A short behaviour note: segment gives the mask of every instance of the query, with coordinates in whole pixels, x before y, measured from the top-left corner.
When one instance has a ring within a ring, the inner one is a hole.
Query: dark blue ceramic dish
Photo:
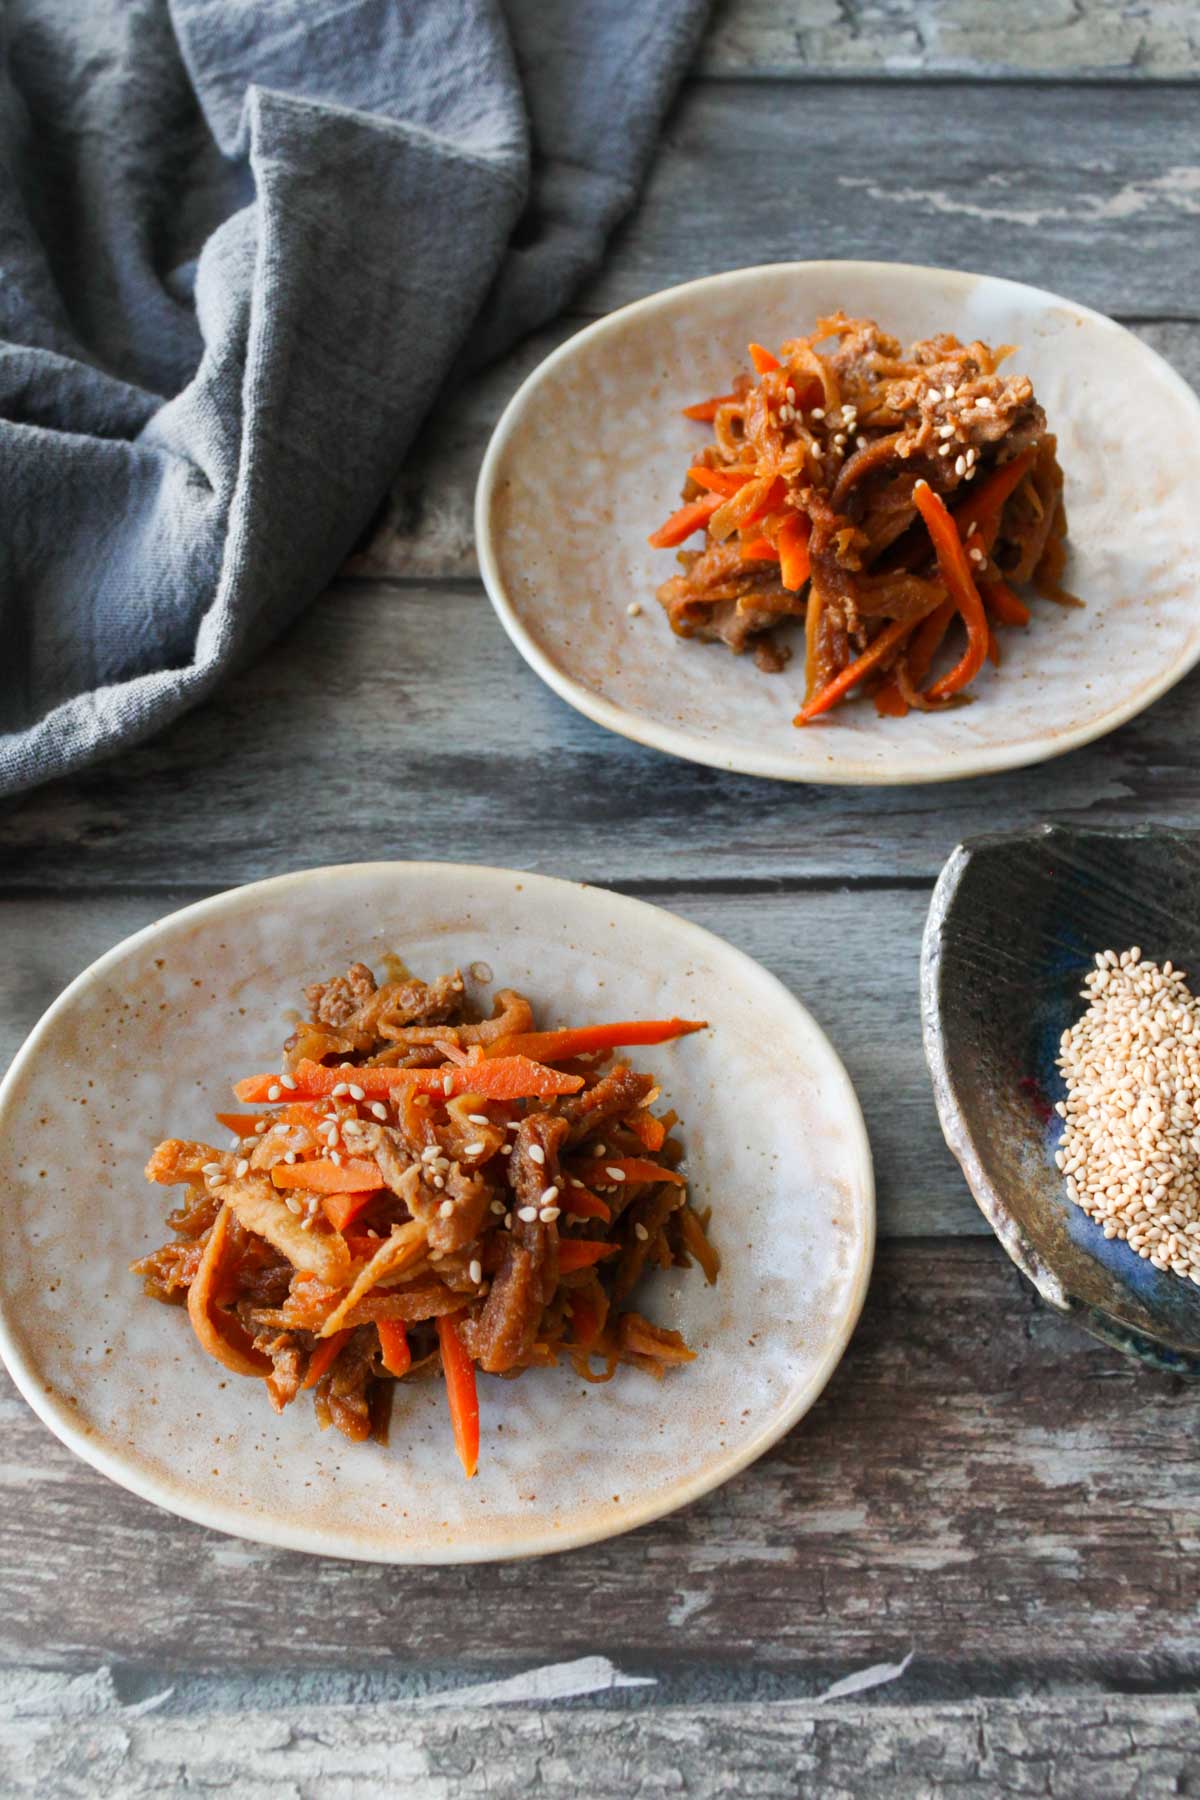
[[[1054,1105],[1066,1092],[1054,1064],[1059,1038],[1082,1011],[1081,984],[1096,951],[1140,945],[1147,960],[1173,959],[1200,992],[1200,834],[1157,827],[1106,830],[1047,825],[1026,832],[973,839],[957,847],[941,874],[930,907],[922,954],[922,1004],[925,1047],[943,1131],[978,1203],[1010,1255],[1047,1301],[1103,1340],[1164,1370],[1200,1378],[1200,1288],[1143,1260],[1118,1239],[1106,1240],[1100,1227],[1069,1200],[1053,1159],[1061,1127]]]

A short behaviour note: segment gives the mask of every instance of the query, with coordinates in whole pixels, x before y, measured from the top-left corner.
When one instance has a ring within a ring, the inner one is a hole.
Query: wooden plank
[[[338,586],[247,673],[230,681],[216,699],[142,747],[85,773],[0,805],[0,865],[6,891],[35,888],[87,894],[106,884],[220,886],[318,862],[420,857],[519,866],[580,879],[688,886],[746,881],[798,884],[856,879],[932,878],[961,836],[1043,818],[1194,823],[1200,803],[1200,755],[1195,676],[1115,735],[1052,765],[988,779],[913,789],[807,789],[725,774],[658,755],[593,725],[556,698],[518,658],[479,589],[360,584]]]
[[[452,1667],[473,1678],[585,1655],[604,1655],[634,1674],[678,1665],[787,1670],[821,1679],[914,1651],[948,1697],[1049,1684],[1179,1687],[1198,1673],[1194,1440],[1200,1420],[1200,1388],[1140,1370],[1048,1313],[990,1240],[884,1245],[861,1326],[841,1367],[808,1419],[750,1470],[697,1505],[621,1540],[532,1564],[397,1571],[304,1557],[232,1541],[160,1513],[77,1464],[5,1384],[0,1400],[0,1665],[80,1670],[116,1660],[149,1671],[241,1671]]]
[[[812,78],[913,75],[1074,80],[1121,77],[1133,80],[1184,79],[1200,74],[1200,22],[1191,0],[1163,0],[1131,5],[1129,0],[1011,0],[998,7],[993,0],[808,0],[783,6],[779,0],[729,0],[718,8],[698,66],[709,76]]]
[[[607,310],[662,285],[664,268],[675,282],[738,265],[806,257],[896,259],[998,273],[1055,289],[1101,310],[1133,316],[1195,316],[1200,257],[1195,221],[1200,194],[1195,131],[1195,95],[1187,84],[1148,91],[1138,83],[1103,88],[1054,84],[895,83],[889,86],[778,82],[767,90],[718,81],[688,87],[669,123],[641,203],[584,300],[585,310]]]
[[[442,401],[397,478],[384,516],[368,548],[347,566],[347,574],[413,579],[474,578],[477,573],[473,521],[474,488],[493,424],[522,381],[548,354],[589,320],[575,316],[526,340],[515,353]],[[1200,321],[1174,320],[1131,323],[1133,333],[1163,356],[1195,387],[1200,388]],[[670,285],[671,273],[665,266],[653,275],[651,286]]]
[[[313,1800],[358,1794],[442,1800],[538,1795],[540,1800],[629,1800],[630,1794],[680,1793],[694,1800],[722,1800],[732,1792],[779,1800],[807,1794],[863,1800],[905,1800],[914,1795],[1087,1795],[1090,1800],[1161,1800],[1187,1792],[1200,1767],[1195,1744],[1200,1705],[1190,1696],[1122,1695],[1047,1696],[918,1707],[841,1702],[622,1708],[450,1707],[425,1710],[377,1704],[298,1706],[280,1698],[263,1708],[181,1711],[178,1699],[147,1715],[122,1704],[111,1684],[48,1679],[32,1695],[23,1688],[0,1739],[6,1794],[41,1800],[48,1794],[120,1794],[123,1800],[147,1800],[199,1790],[262,1800]]]
[[[863,896],[833,888],[794,895],[674,892],[665,901],[674,910],[736,943],[778,975],[818,1016],[848,1065],[868,1121],[877,1168],[880,1234],[897,1236],[985,1233],[989,1230],[940,1136],[922,1050],[917,992],[917,963],[928,897],[926,890],[898,890]],[[22,954],[0,960],[0,1070],[36,1019],[73,975],[117,941],[192,897],[161,892],[128,897],[95,893],[67,899],[0,900],[0,942],[22,946]],[[147,1128],[165,1136],[172,1122],[163,1118]],[[831,974],[829,946],[838,945],[838,972]],[[890,1021],[886,1037],[878,1030],[881,1018]]]

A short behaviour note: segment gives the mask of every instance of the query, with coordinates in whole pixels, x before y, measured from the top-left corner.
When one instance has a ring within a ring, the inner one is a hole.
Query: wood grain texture
[[[660,270],[676,283],[720,268],[796,258],[878,258],[995,272],[1053,289],[1101,310],[1133,317],[1196,316],[1200,160],[1195,129],[1195,95],[1191,86],[999,84],[897,82],[886,86],[718,83],[690,85],[671,117],[642,200],[599,278],[584,294],[585,311],[607,310],[663,285]]]
[[[787,1669],[828,1679],[911,1650],[952,1695],[1011,1691],[1013,1682],[1180,1686],[1198,1676],[1195,1469],[1200,1390],[1142,1371],[1047,1312],[992,1241],[963,1240],[883,1247],[862,1325],[832,1383],[807,1420],[750,1470],[699,1504],[621,1540],[540,1562],[453,1569],[391,1570],[302,1557],[229,1540],[159,1513],[76,1463],[6,1385],[0,1401],[0,1665],[80,1670],[117,1659],[150,1670],[219,1672],[441,1666],[497,1672],[591,1654],[638,1674],[682,1664]]]
[[[829,1033],[854,1079],[871,1133],[879,1186],[879,1228],[882,1235],[980,1234],[989,1230],[941,1138],[922,1050],[917,990],[917,965],[928,896],[924,889],[874,893],[865,907],[861,896],[834,889],[796,895],[674,892],[667,899],[670,909],[726,937],[762,962],[804,1001]],[[114,943],[193,897],[158,893],[136,896],[80,895],[72,899],[0,900],[0,942],[28,945],[27,955],[0,961],[0,1070],[66,982]],[[172,1121],[147,1122],[148,1139],[169,1134]],[[830,970],[829,944],[840,946],[841,969]],[[274,1046],[268,1028],[263,1046],[265,1062]],[[878,1030],[882,1017],[890,1018],[886,1038]],[[884,958],[875,949],[881,940],[889,947]],[[281,1010],[299,997],[281,996]]]
[[[714,76],[813,78],[902,75],[1043,78],[1057,80],[1122,76],[1133,80],[1180,79],[1200,73],[1200,20],[1192,0],[1002,0],[852,0],[727,0],[718,6],[702,56],[700,70]]]
[[[917,1708],[854,1703],[637,1708],[450,1708],[426,1711],[378,1705],[302,1707],[277,1704],[255,1711],[137,1712],[94,1677],[88,1685],[42,1682],[0,1728],[0,1766],[8,1796],[117,1793],[125,1800],[158,1800],[197,1792],[236,1793],[243,1800],[349,1800],[358,1795],[447,1800],[454,1796],[539,1796],[539,1800],[644,1800],[669,1793],[710,1800],[736,1793],[771,1800],[818,1794],[822,1800],[968,1800],[969,1796],[1043,1795],[1048,1800],[1162,1800],[1188,1792],[1200,1766],[1195,1744],[1200,1708],[1193,1699],[1151,1695],[1005,1700]]]
[[[957,841],[974,832],[1027,825],[1048,816],[1072,820],[1194,823],[1200,799],[1198,674],[1110,738],[1049,765],[997,777],[914,789],[815,789],[754,780],[663,757],[595,726],[553,695],[517,656],[478,588],[357,583],[337,586],[247,673],[230,681],[217,698],[150,742],[100,767],[0,805],[0,870],[5,891],[35,888],[94,895],[98,887],[218,887],[320,862],[409,857],[483,862],[623,885],[801,884],[848,880],[932,879]],[[680,657],[705,652],[671,645]]]
[[[473,492],[492,427],[521,382],[553,350],[590,320],[578,315],[528,339],[512,355],[442,401],[399,474],[378,527],[365,551],[347,565],[347,574],[423,580],[447,578],[474,579],[478,571],[473,528]],[[1191,384],[1200,390],[1200,321],[1172,320],[1131,323],[1132,333],[1164,357]],[[652,273],[648,290],[670,284],[672,277],[665,267]],[[747,240],[746,253],[736,260],[751,262],[756,254]]]

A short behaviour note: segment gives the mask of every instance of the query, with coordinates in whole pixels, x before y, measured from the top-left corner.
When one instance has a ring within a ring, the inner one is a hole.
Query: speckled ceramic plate
[[[232,891],[183,910],[116,947],[71,984],[31,1034],[0,1089],[0,1351],[22,1393],[61,1440],[113,1479],[174,1512],[235,1534],[302,1550],[399,1563],[493,1559],[545,1553],[625,1531],[701,1495],[750,1463],[807,1411],[840,1358],[859,1312],[874,1249],[871,1155],[857,1101],[840,1061],[808,1013],[774,978],[725,942],[659,909],[600,890],[510,871],[449,865],[370,864],[311,871]],[[317,1431],[307,1396],[276,1417],[256,1384],[223,1373],[196,1346],[183,1313],[145,1299],[127,1264],[162,1241],[169,1198],[142,1178],[148,1152],[163,1135],[209,1137],[233,1076],[272,1065],[307,980],[393,950],[428,975],[460,964],[485,1005],[491,981],[524,989],[547,1024],[623,1016],[706,1016],[711,1030],[637,1055],[683,1118],[693,1196],[713,1209],[712,1236],[724,1259],[719,1285],[707,1289],[698,1270],[673,1272],[650,1287],[646,1311],[686,1334],[699,1359],[660,1382],[628,1369],[607,1386],[589,1387],[564,1370],[481,1384],[483,1447],[479,1476],[469,1484],[458,1474],[439,1382],[415,1383],[396,1400],[389,1446],[354,1446]]]
[[[504,627],[525,659],[558,694],[593,720],[644,744],[720,768],[810,783],[920,784],[988,773],[1042,761],[1093,740],[1133,717],[1180,679],[1200,658],[1200,556],[1193,498],[1200,482],[1200,400],[1158,356],[1108,318],[1048,293],[994,277],[903,265],[824,262],[773,265],[717,275],[662,292],[610,315],[572,338],[529,377],[503,414],[486,455],[475,500],[481,573]],[[973,704],[935,716],[881,721],[869,705],[849,705],[801,731],[790,723],[802,697],[796,669],[769,676],[719,646],[675,639],[653,593],[675,569],[671,553],[651,551],[645,539],[676,505],[688,457],[706,441],[705,429],[680,417],[682,405],[726,389],[752,338],[773,346],[839,305],[909,340],[941,330],[1020,347],[1008,367],[1029,373],[1059,441],[1073,549],[1067,584],[1088,602],[1082,613],[1035,601],[1036,626],[1004,635],[1005,666],[976,680]],[[630,599],[642,601],[641,617],[627,616]]]

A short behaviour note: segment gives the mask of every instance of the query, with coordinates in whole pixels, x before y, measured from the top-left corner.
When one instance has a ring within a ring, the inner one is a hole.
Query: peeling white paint
[[[891,188],[872,177],[838,176],[839,185],[865,191],[870,198],[884,205],[916,206],[943,216],[963,216],[990,223],[1006,223],[1037,229],[1050,223],[1072,221],[1083,224],[1129,219],[1141,213],[1166,207],[1192,217],[1200,216],[1200,165],[1177,165],[1154,177],[1126,182],[1107,198],[1082,194],[1069,206],[1026,207],[966,198],[942,189]],[[1011,178],[1003,174],[984,185],[1007,186]],[[1011,177],[1014,190],[1020,187],[1020,178]],[[979,183],[972,189],[978,196],[983,190]]]
[[[417,1709],[475,1707],[520,1702],[538,1704],[560,1699],[624,1688],[656,1685],[655,1678],[631,1676],[622,1672],[605,1656],[592,1656],[569,1662],[542,1666],[505,1680],[466,1687],[449,1689],[418,1699],[412,1703]]]
[[[856,1672],[836,1682],[822,1694],[814,1697],[815,1703],[819,1704],[853,1695],[901,1679],[912,1662],[916,1651],[911,1651],[898,1663],[879,1663]]]

